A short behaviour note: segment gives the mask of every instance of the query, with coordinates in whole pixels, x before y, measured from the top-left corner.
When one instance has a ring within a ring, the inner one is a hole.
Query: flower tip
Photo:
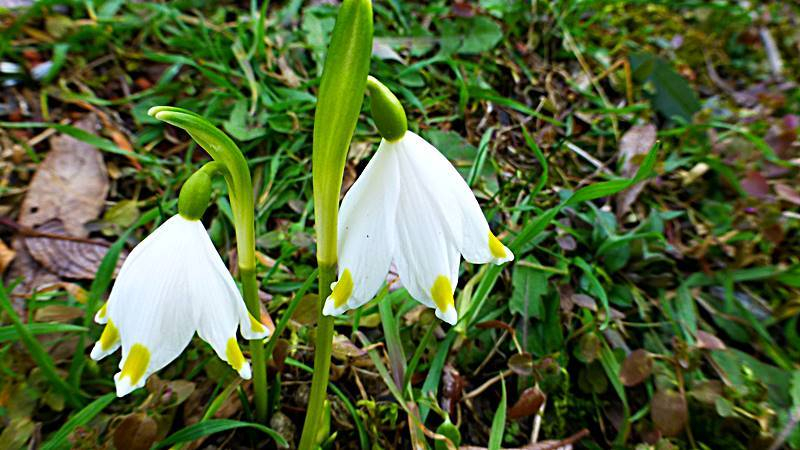
[[[238,371],[239,376],[243,379],[247,380],[251,379],[252,375],[251,368],[250,364],[245,362],[242,366]]]
[[[108,353],[103,351],[101,343],[99,341],[94,344],[90,354],[90,358],[93,360],[98,361],[106,356],[107,356]]]
[[[140,386],[135,386],[130,383],[130,379],[128,376],[124,377],[120,377],[121,373],[117,373],[114,377],[116,388],[116,395],[121,398],[125,396]]]
[[[492,262],[496,265],[500,265],[514,260],[514,254],[508,248],[504,246],[505,254],[506,255],[500,258],[494,258]]]
[[[448,307],[446,311],[443,312],[438,308],[435,309],[435,316],[452,326],[456,324],[458,319],[456,310],[452,307]]]
[[[340,307],[336,307],[335,300],[333,296],[329,296],[326,300],[323,309],[322,314],[328,316],[338,316],[344,313],[347,309],[347,305],[346,303]]]

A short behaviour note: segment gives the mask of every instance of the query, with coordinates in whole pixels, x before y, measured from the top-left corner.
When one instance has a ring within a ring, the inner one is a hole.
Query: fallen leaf
[[[155,443],[157,436],[157,425],[154,419],[143,413],[135,413],[126,417],[119,425],[115,431],[113,436],[114,446],[120,450],[145,450],[150,448]]]
[[[775,190],[779,197],[784,200],[788,201],[796,205],[800,205],[800,196],[794,188],[785,184],[775,184]]]
[[[365,350],[358,347],[347,337],[341,334],[337,334],[333,339],[332,346],[332,353],[337,359],[344,360],[351,358],[361,357],[367,354]]]
[[[629,178],[635,174],[639,167],[643,158],[656,143],[657,130],[654,124],[647,124],[646,125],[634,126],[624,134],[620,140],[619,156],[622,161],[622,175]],[[635,201],[646,184],[646,181],[642,181],[617,194],[616,209],[617,215],[621,216],[627,212]]]
[[[522,393],[519,398],[508,411],[508,417],[511,419],[515,419],[532,415],[537,413],[545,400],[545,395],[537,386],[526,388]]]
[[[15,251],[7,246],[1,239],[0,241],[0,275],[5,272],[5,270],[8,266],[14,259],[16,255]]]
[[[623,362],[620,371],[620,379],[623,385],[630,387],[635,386],[641,383],[651,375],[653,367],[653,363],[651,355],[645,349],[639,349],[630,353]]]
[[[717,337],[711,334],[701,330],[697,330],[696,334],[697,340],[697,347],[702,349],[715,350],[724,350],[727,348],[723,341]]]
[[[769,194],[770,190],[766,178],[759,172],[755,171],[751,171],[746,174],[745,178],[741,180],[741,186],[743,190],[753,197],[760,199],[765,199]]]
[[[21,226],[37,231],[37,228],[52,221],[59,223],[65,234],[72,237],[85,238],[88,234],[85,224],[97,218],[102,210],[109,186],[106,167],[101,153],[94,147],[67,135],[56,135],[50,139],[51,150],[40,164],[30,183],[17,220]],[[12,243],[17,256],[11,266],[9,277],[24,279],[14,289],[14,295],[27,295],[37,290],[60,282],[60,278],[37,261],[44,260],[41,252],[36,259],[29,253],[27,238],[18,238]],[[96,132],[98,122],[96,116],[88,115],[73,126],[90,133]]]
[[[21,225],[33,228],[58,218],[70,236],[83,237],[88,235],[85,224],[97,218],[102,210],[109,187],[106,167],[101,153],[95,147],[66,135],[57,135],[50,139],[51,150],[40,164],[30,183],[27,193],[21,205],[18,221]],[[73,126],[90,133],[96,132],[97,119],[91,115],[78,122]]]
[[[93,279],[101,262],[108,250],[110,244],[100,241],[95,242],[42,237],[28,237],[24,240],[28,251],[34,260],[53,273],[65,278],[82,279]],[[37,231],[54,235],[65,235],[58,220],[54,220],[39,227]],[[126,256],[127,252],[122,252],[117,262],[115,273],[119,271]]]
[[[70,322],[85,315],[85,311],[81,308],[63,305],[48,305],[36,310],[34,316],[34,321],[39,322],[54,322],[65,323]]]
[[[573,303],[581,307],[589,309],[593,311],[597,311],[597,307],[596,302],[593,298],[587,295],[583,294],[576,294],[572,296]]]
[[[651,400],[651,418],[655,426],[664,436],[669,437],[678,435],[684,428],[688,419],[688,410],[686,400],[677,392],[670,390],[658,390]]]

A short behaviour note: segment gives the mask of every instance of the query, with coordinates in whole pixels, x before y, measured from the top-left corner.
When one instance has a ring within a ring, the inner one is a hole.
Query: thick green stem
[[[250,347],[252,371],[252,376],[255,388],[254,390],[256,418],[260,421],[265,421],[267,414],[267,394],[266,371],[266,359],[262,339],[250,340]],[[240,266],[240,279],[242,283],[244,301],[251,314],[256,318],[260,318],[260,304],[258,294],[258,286],[255,271],[254,269],[245,269]],[[257,382],[261,380],[260,384]]]
[[[333,333],[333,317],[319,314],[316,335],[314,366],[310,396],[302,435],[298,450],[311,450],[318,444],[317,440],[318,436],[316,432],[321,428],[324,412],[324,403],[326,399],[330,370]],[[320,264],[319,271],[319,291],[320,305],[331,293],[331,283],[336,279],[336,263],[332,264]]]

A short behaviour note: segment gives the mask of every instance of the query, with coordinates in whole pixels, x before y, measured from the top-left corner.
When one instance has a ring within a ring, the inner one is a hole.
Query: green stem
[[[334,326],[334,317],[325,316],[320,313],[317,325],[314,364],[314,369],[308,407],[302,434],[298,450],[312,450],[317,444],[317,432],[322,426],[321,422],[324,414],[324,403],[326,399],[330,370],[332,345]],[[336,264],[320,264],[319,271],[319,298],[318,307],[331,293],[331,283],[336,279]]]
[[[254,196],[252,182],[247,161],[238,146],[225,134],[203,117],[185,109],[165,106],[156,106],[147,111],[149,115],[183,129],[216,161],[222,164],[227,170],[223,172],[228,186],[230,201],[234,218],[240,279],[243,291],[243,298],[249,312],[256,318],[260,318],[260,306],[256,276],[254,213]],[[262,339],[250,341],[257,420],[261,422],[266,421],[267,403],[267,389],[265,355]],[[206,170],[216,170],[213,165]]]
[[[261,422],[265,421],[267,416],[267,392],[266,369],[266,360],[263,342],[261,339],[250,340],[250,346],[252,373],[252,377],[254,385],[255,409],[257,420]],[[255,271],[254,269],[245,269],[240,266],[240,279],[242,284],[243,296],[246,305],[253,317],[260,318],[260,304],[258,296],[258,286]]]

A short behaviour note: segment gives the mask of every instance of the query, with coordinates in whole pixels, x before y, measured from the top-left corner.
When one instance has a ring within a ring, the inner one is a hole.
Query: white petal
[[[148,376],[173,361],[187,346],[196,328],[198,312],[191,307],[189,284],[199,282],[192,275],[192,264],[197,263],[190,255],[197,244],[198,228],[208,238],[200,222],[187,220],[179,216],[174,216],[136,247],[124,264],[110,295],[107,310],[108,319],[114,323],[119,331],[122,347],[121,372],[116,375],[118,395],[124,395],[134,389],[143,386]]]
[[[460,256],[454,237],[445,217],[447,211],[437,196],[440,183],[428,176],[425,166],[428,161],[409,151],[408,142],[404,138],[395,144],[397,152],[399,173],[401,182],[396,220],[397,244],[394,258],[401,281],[412,297],[426,305],[437,309],[437,316],[453,324],[456,319],[453,294],[457,281]]]
[[[417,170],[424,179],[427,185],[435,186],[432,192],[436,197],[435,201],[446,211],[444,215],[453,238],[460,252],[468,262],[481,264],[491,262],[498,264],[513,260],[513,253],[499,241],[491,232],[486,219],[471,189],[455,168],[436,148],[414,133],[408,131],[403,139],[406,152],[412,155],[411,160],[417,166]]]
[[[191,255],[195,265],[191,268],[193,275],[203,282],[192,283],[189,289],[193,308],[198,314],[197,333],[204,340],[210,344],[220,359],[228,363],[244,378],[250,378],[250,366],[244,358],[238,344],[236,337],[236,330],[243,318],[247,321],[243,332],[248,330],[248,334],[262,337],[266,335],[265,326],[257,333],[251,332],[249,316],[243,300],[231,276],[210,240],[204,228],[200,225],[194,253]]]
[[[338,273],[339,281],[333,284],[333,294],[326,300],[323,315],[339,315],[350,309],[359,307],[373,298],[385,280],[389,269],[395,244],[392,230],[395,220],[395,213],[399,190],[396,149],[390,144],[383,141],[363,172],[344,197],[339,214],[338,227]]]
[[[116,351],[121,345],[121,341],[118,330],[112,321],[108,321],[106,326],[105,326],[100,338],[95,344],[91,352],[90,357],[94,360],[99,360]]]

